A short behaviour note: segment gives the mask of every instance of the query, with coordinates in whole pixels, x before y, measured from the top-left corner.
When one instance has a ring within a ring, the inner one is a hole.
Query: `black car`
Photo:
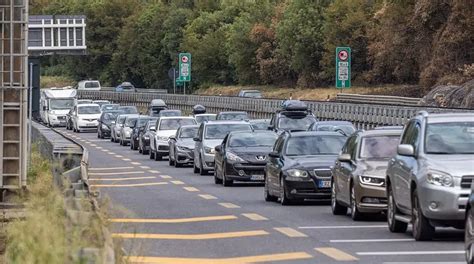
[[[247,112],[229,111],[231,112],[221,112],[216,116],[216,120],[228,120],[239,121],[243,121],[248,120],[248,116]]]
[[[147,123],[143,131],[140,133],[138,141],[138,152],[144,155],[148,155],[150,150],[150,139],[154,136],[150,133],[155,131],[156,127],[156,122],[157,118],[151,118]]]
[[[169,165],[171,166],[180,167],[189,164],[193,164],[194,160],[194,149],[195,143],[193,139],[197,136],[197,132],[199,127],[198,125],[188,125],[186,126],[182,126],[177,130],[176,135],[170,136],[169,141]]]
[[[137,107],[133,106],[121,106],[117,108],[125,114],[137,114],[139,113]]]
[[[269,131],[257,131],[253,132],[243,131],[235,131],[229,133],[224,139],[221,145],[216,146],[214,177],[216,185],[221,183],[225,186],[230,186],[235,181],[258,181],[263,182],[264,178],[264,171],[268,154],[271,150],[277,138],[276,133]]]
[[[111,125],[114,124],[116,119],[118,115],[122,113],[122,112],[117,110],[114,110],[110,111],[106,111],[102,113],[98,121],[97,136],[102,139],[111,137]]]
[[[347,138],[341,134],[336,132],[308,132],[286,132],[280,135],[275,144],[272,152],[269,153],[269,158],[265,168],[265,181],[264,196],[266,201],[276,201],[279,197],[282,206],[306,199],[329,199],[331,194],[331,170]]]
[[[474,264],[474,186],[472,183],[471,185],[471,193],[467,204],[465,222],[465,252],[466,260],[468,264]]]
[[[130,142],[130,148],[133,150],[138,150],[139,146],[139,139],[140,133],[143,133],[149,120],[153,118],[145,115],[140,115],[135,122],[134,126],[133,127]]]
[[[330,131],[339,132],[344,135],[348,137],[353,134],[356,130],[355,126],[350,122],[346,121],[319,121],[314,123],[310,126],[308,130],[311,131]]]
[[[276,132],[279,134],[285,131],[307,131],[312,124],[317,121],[317,120],[311,111],[310,111],[305,103],[297,100],[286,100],[282,105],[281,109],[274,113],[269,125],[268,129]]]

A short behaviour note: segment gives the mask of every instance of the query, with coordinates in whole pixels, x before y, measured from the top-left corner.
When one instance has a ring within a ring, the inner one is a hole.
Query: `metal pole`
[[[186,93],[186,81],[184,81],[183,84],[184,85],[183,92],[184,96]]]
[[[33,63],[29,63],[29,95],[28,100],[29,98],[28,111],[29,115],[28,132],[28,165],[32,164],[31,163],[31,156],[32,148],[31,144],[32,138],[32,106],[33,94],[32,96],[33,88]]]
[[[173,68],[173,86],[174,94],[176,94],[176,70],[177,69]]]

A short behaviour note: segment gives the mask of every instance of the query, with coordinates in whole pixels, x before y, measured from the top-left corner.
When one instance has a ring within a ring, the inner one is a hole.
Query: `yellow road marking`
[[[145,172],[143,171],[131,171],[129,172],[93,172],[88,174],[91,176],[96,176],[117,175],[121,175],[138,174],[142,174]]]
[[[277,227],[273,229],[289,237],[306,237],[308,236],[292,228],[284,227]]]
[[[107,187],[138,187],[151,186],[160,185],[164,185],[169,184],[166,182],[158,182],[154,183],[149,183],[131,184],[103,184],[89,185],[92,187],[102,188]]]
[[[131,164],[136,165],[141,165],[141,163],[137,162],[131,162]]]
[[[140,168],[145,169],[150,169],[150,167],[148,166],[140,166]]]
[[[130,233],[116,233],[112,234],[112,237],[120,238],[143,239],[159,239],[182,240],[204,240],[215,239],[234,238],[245,237],[258,236],[269,235],[269,233],[263,230],[255,230],[253,231],[227,232],[219,233],[197,234],[154,234],[136,233],[138,234]]]
[[[176,185],[181,185],[186,184],[184,182],[180,181],[172,181],[170,182]]]
[[[114,170],[130,169],[132,169],[135,167],[116,167],[112,168],[89,168],[89,171],[99,171]]]
[[[160,178],[167,179],[171,179],[172,177],[167,175],[163,175],[159,177],[162,177]]]
[[[172,264],[232,264],[255,263],[259,263],[266,262],[268,263],[278,261],[298,260],[314,258],[306,252],[295,252],[293,253],[287,253],[273,254],[252,256],[229,258],[183,258],[161,257],[130,256],[124,258],[127,262],[134,263],[149,263]]]
[[[125,223],[184,223],[199,222],[212,221],[229,220],[233,220],[237,219],[237,217],[233,215],[225,215],[221,216],[217,216],[199,217],[188,218],[166,219],[122,219],[118,218],[109,220],[110,222]]]
[[[323,247],[321,248],[315,248],[315,250],[335,260],[340,261],[355,261],[359,259],[355,257],[338,249],[331,247]]]
[[[217,197],[211,195],[205,194],[200,194],[199,196],[204,199],[208,200],[217,199]]]
[[[124,158],[121,160],[126,161],[130,161],[132,160],[128,158]],[[132,164],[133,164],[133,163],[132,162]]]
[[[257,221],[264,221],[269,219],[267,218],[255,213],[246,213],[242,214],[242,215],[252,220]]]
[[[184,187],[182,188],[190,192],[198,192],[200,191],[196,188],[194,187]]]
[[[150,173],[161,173],[159,171],[155,170],[149,170]]]
[[[233,208],[239,208],[241,207],[232,203],[219,203],[219,205],[223,206],[223,207],[232,209]]]
[[[149,179],[153,179],[157,178],[153,176],[150,176],[146,177],[138,177],[120,178],[99,178],[89,179],[89,181],[121,181],[136,180]]]

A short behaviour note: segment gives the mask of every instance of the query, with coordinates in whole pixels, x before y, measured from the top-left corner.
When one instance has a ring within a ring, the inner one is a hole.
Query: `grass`
[[[40,87],[43,88],[59,87],[72,86],[76,83],[74,80],[68,77],[62,76],[41,76],[40,83]]]
[[[265,98],[283,99],[287,99],[291,97],[294,99],[307,100],[330,100],[335,98],[338,93],[367,94],[376,94],[381,95],[385,94],[390,95],[396,94],[398,90],[400,91],[404,91],[401,86],[393,85],[384,85],[386,86],[366,87],[351,87],[353,88],[343,90],[334,88],[293,88],[269,86],[214,86],[204,89],[199,89],[194,94],[205,95],[237,96],[240,90],[247,89],[256,89],[260,90]],[[403,92],[401,92],[400,96],[403,96]]]
[[[90,247],[100,248],[104,239],[102,231],[105,226],[104,218],[97,214],[92,213],[93,217],[89,218],[87,224],[82,225],[74,224],[66,214],[66,202],[62,191],[54,185],[51,170],[51,164],[41,157],[36,147],[32,153],[32,162],[28,172],[29,180],[29,191],[23,198],[27,213],[27,218],[9,223],[7,230],[6,263],[48,263],[52,264],[75,263],[86,263],[85,258],[77,257],[81,248]],[[90,203],[87,199],[83,199],[83,204]]]

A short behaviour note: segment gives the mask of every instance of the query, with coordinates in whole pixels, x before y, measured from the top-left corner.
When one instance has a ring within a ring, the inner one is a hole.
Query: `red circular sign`
[[[345,50],[341,50],[340,52],[339,50],[338,56],[341,61],[346,61],[348,58],[348,52]]]
[[[181,60],[183,63],[187,63],[189,59],[188,58],[187,56],[183,56],[182,55]]]

